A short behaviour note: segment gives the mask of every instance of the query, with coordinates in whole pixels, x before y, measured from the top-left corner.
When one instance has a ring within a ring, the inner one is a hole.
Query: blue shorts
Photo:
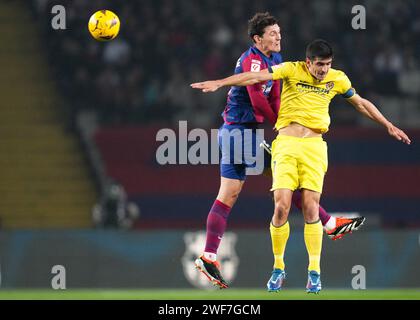
[[[221,152],[220,169],[221,176],[227,178],[241,180],[245,180],[246,175],[257,175],[262,173],[265,167],[270,167],[271,157],[264,156],[264,150],[258,146],[264,140],[263,129],[258,129],[258,124],[236,124],[232,125],[224,124],[219,128],[218,137],[219,148]]]

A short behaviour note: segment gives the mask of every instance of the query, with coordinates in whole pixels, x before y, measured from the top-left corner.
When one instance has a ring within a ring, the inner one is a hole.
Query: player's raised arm
[[[346,100],[353,105],[357,110],[374,121],[386,127],[388,131],[388,133],[396,139],[403,142],[407,144],[411,144],[411,141],[404,131],[393,125],[390,121],[386,119],[373,103],[357,94],[355,94]]]
[[[247,72],[236,74],[226,78],[217,80],[207,81],[196,83],[191,84],[191,88],[200,89],[204,92],[213,92],[220,88],[224,86],[246,86],[270,80],[273,80],[273,74],[269,73],[267,69],[265,69],[258,72]]]

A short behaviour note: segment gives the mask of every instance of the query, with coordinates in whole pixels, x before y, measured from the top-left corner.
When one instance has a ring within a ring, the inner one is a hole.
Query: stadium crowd
[[[307,43],[315,38],[323,38],[333,43],[336,54],[334,67],[345,70],[356,88],[364,88],[362,94],[375,100],[375,94],[387,97],[420,96],[420,43],[416,40],[420,39],[420,3],[415,0],[360,0],[359,4],[364,5],[367,13],[365,30],[352,30],[352,4],[346,1],[320,0],[281,0],[271,1],[231,0],[227,1],[204,0],[200,1],[182,0],[103,1],[97,0],[88,1],[82,0],[62,1],[66,11],[67,29],[51,32],[51,8],[56,2],[48,0],[34,0],[31,5],[43,32],[45,46],[59,87],[66,99],[73,118],[81,109],[92,109],[97,111],[103,123],[142,123],[159,122],[170,125],[179,120],[187,119],[200,127],[218,126],[222,119],[217,116],[224,108],[226,96],[224,91],[211,95],[203,95],[189,88],[189,83],[204,79],[221,77],[232,73],[237,59],[250,44],[246,28],[248,19],[257,11],[269,11],[278,18],[282,31],[282,53],[285,60],[298,60],[304,58],[304,49]],[[106,43],[94,42],[87,30],[87,21],[93,12],[103,8],[107,4],[107,8],[118,14],[121,20],[121,31],[116,40]],[[334,124],[356,124],[359,117],[356,112],[349,112],[347,108],[332,108]]]

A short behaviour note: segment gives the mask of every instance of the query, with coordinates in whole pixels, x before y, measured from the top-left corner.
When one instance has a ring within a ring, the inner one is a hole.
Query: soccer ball
[[[94,13],[90,18],[88,24],[88,28],[90,33],[96,40],[101,41],[109,41],[113,39],[118,35],[120,28],[120,21],[117,15],[113,12],[109,10],[101,10]]]

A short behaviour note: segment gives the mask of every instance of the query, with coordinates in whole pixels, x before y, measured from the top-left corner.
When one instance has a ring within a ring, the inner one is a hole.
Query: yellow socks
[[[320,273],[320,260],[322,247],[323,229],[320,219],[317,223],[305,223],[304,232],[304,238],[309,257],[309,264],[308,271],[314,270]]]
[[[287,241],[289,237],[290,230],[289,223],[287,222],[280,227],[276,227],[270,222],[270,231],[272,243],[272,247],[275,261],[274,264],[274,268],[283,270],[285,269],[284,258],[284,254]],[[322,224],[321,226],[321,232],[322,230]]]
[[[308,270],[313,270],[320,273],[320,259],[322,247],[323,229],[321,221],[311,224],[305,223],[304,232],[304,238],[309,258],[309,263]],[[275,227],[271,222],[270,227],[270,231],[272,243],[272,247],[274,256],[274,268],[278,269],[285,270],[284,255],[286,244],[288,240],[290,232],[290,227],[288,221],[285,224],[279,227]]]

